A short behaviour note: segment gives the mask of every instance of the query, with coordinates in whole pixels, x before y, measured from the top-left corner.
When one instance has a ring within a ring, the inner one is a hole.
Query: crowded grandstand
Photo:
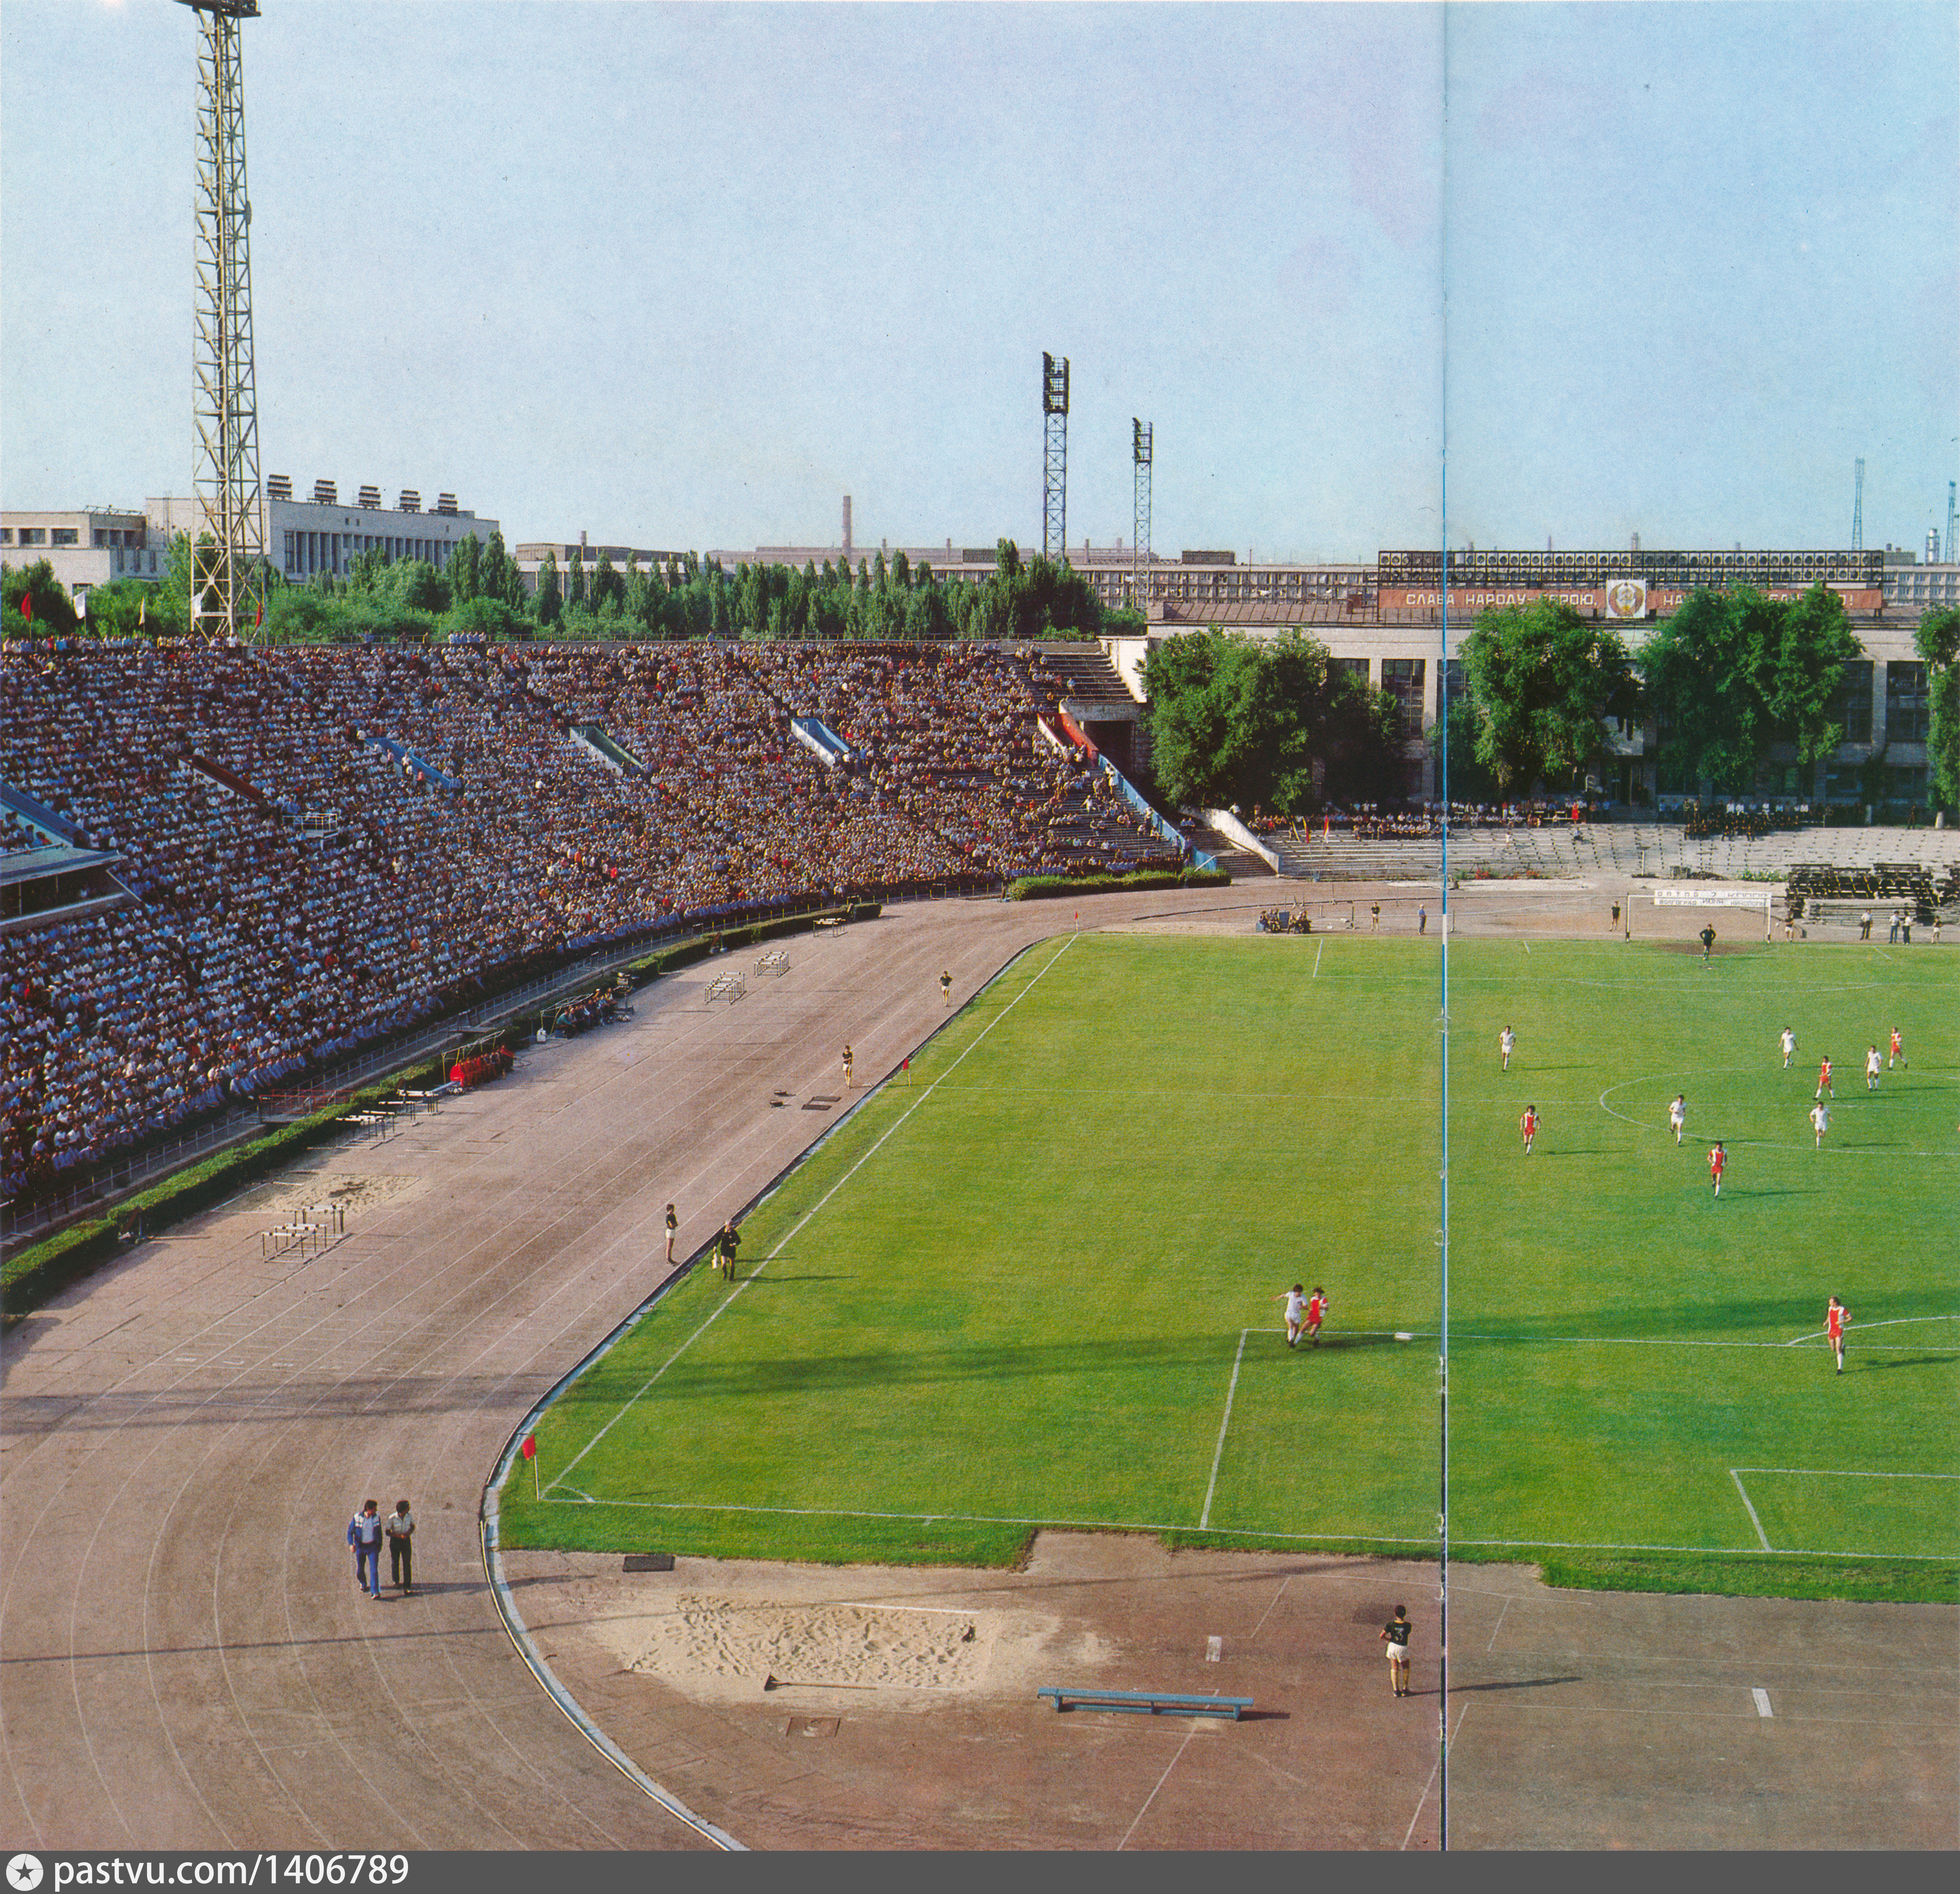
[[[18,1200],[56,1189],[107,1157],[592,947],[631,943],[803,900],[994,889],[1014,876],[1176,865],[1179,853],[1057,716],[1055,680],[1031,647],[784,645],[240,648],[85,640],[10,641],[0,679],[0,762],[9,855],[53,844],[38,906],[29,883],[12,883],[0,955],[5,1049],[0,1078],[5,1190]]]

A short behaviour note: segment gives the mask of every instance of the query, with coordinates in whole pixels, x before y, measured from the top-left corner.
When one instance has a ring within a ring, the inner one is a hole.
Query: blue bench
[[[1221,1717],[1237,1721],[1253,1708],[1253,1699],[1147,1691],[1128,1691],[1045,1686],[1037,1690],[1037,1698],[1052,1698],[1057,1712],[1073,1707],[1141,1713]]]

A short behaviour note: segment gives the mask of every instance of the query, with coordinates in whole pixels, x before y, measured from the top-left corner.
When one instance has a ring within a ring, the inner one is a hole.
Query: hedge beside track
[[[1017,900],[1058,898],[1066,896],[1128,891],[1148,891],[1187,887],[1230,886],[1232,876],[1224,869],[1204,870],[1193,867],[1177,871],[1136,871],[1124,875],[1093,875],[1081,877],[1048,875],[1022,877],[1008,884],[1005,898]]]
[[[345,1116],[395,1095],[401,1087],[439,1086],[447,1077],[441,1060],[424,1058],[361,1088],[345,1100],[297,1122],[217,1153],[122,1201],[111,1213],[70,1227],[7,1260],[0,1272],[0,1313],[11,1323],[123,1251],[123,1232],[140,1218],[147,1233],[154,1233],[226,1198],[286,1163],[332,1133]],[[750,945],[810,928],[815,917],[804,914],[735,928],[658,950],[626,968],[635,987],[723,950]],[[512,1019],[484,1038],[497,1038],[513,1049],[559,1011],[556,1005]],[[882,911],[880,902],[845,904],[838,911],[846,922],[873,918]]]
[[[121,1252],[123,1232],[140,1216],[145,1229],[154,1232],[225,1199],[332,1134],[346,1116],[394,1094],[399,1087],[418,1082],[429,1086],[441,1082],[440,1062],[425,1060],[355,1092],[345,1100],[201,1161],[129,1198],[110,1214],[71,1227],[7,1261],[0,1273],[0,1298],[9,1321],[37,1307],[53,1294]]]

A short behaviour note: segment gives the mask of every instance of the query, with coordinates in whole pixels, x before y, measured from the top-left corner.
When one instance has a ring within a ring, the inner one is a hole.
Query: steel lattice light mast
[[[1131,586],[1131,601],[1138,610],[1147,613],[1147,582],[1152,529],[1152,481],[1153,426],[1133,417],[1133,455],[1134,485]]]
[[[1069,361],[1043,352],[1043,409],[1045,426],[1044,554],[1049,559],[1065,562],[1067,556],[1065,489],[1066,485],[1067,422],[1069,405]]]
[[[259,16],[259,0],[181,0],[199,14],[199,91],[196,187],[196,338],[194,403],[197,442],[192,485],[200,525],[192,562],[192,632],[211,637],[250,636],[262,621],[264,543],[252,323],[245,143],[238,21]]]

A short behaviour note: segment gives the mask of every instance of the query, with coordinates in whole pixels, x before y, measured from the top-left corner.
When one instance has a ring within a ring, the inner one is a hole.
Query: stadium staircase
[[[1125,718],[1135,716],[1138,704],[1102,646],[1094,643],[1043,644],[1037,647],[1039,667],[1055,699],[1082,704],[1090,718],[1096,716],[1098,706],[1105,706]]]
[[[646,766],[597,721],[574,725],[569,733],[574,740],[616,773],[644,776],[648,773]]]
[[[461,782],[406,745],[384,736],[376,736],[368,740],[394,758],[398,765],[406,762],[410,769],[423,773],[429,780],[451,791],[461,789]]]
[[[793,714],[789,719],[791,733],[796,740],[813,752],[826,767],[833,768],[850,761],[853,753],[848,745],[815,717]]]
[[[223,763],[199,752],[192,752],[187,760],[194,769],[227,791],[267,809],[275,807],[272,798],[239,773]]]
[[[65,845],[83,847],[88,845],[79,828],[27,792],[0,781],[0,804],[22,822]]]

